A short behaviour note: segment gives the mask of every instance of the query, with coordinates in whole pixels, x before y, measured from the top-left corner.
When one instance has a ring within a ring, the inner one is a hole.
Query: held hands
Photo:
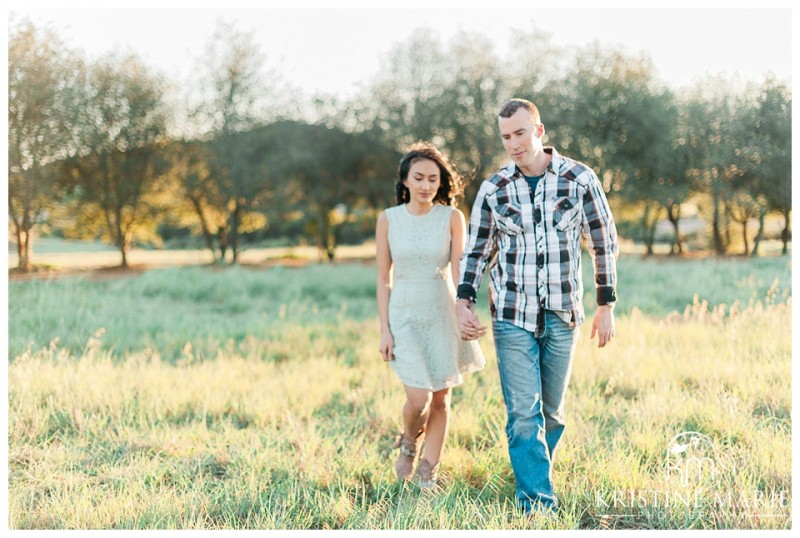
[[[598,335],[598,347],[603,347],[612,340],[615,335],[615,326],[612,306],[600,305],[597,309],[592,326],[591,339]]]
[[[382,331],[381,334],[380,345],[379,350],[382,356],[383,360],[387,362],[395,359],[393,351],[393,337],[389,331]]]
[[[473,306],[469,301],[460,299],[456,303],[456,311],[462,340],[475,340],[487,333],[487,327],[482,325],[474,311]]]

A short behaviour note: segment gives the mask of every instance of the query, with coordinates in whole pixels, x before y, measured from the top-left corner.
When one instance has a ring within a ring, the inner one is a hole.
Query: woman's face
[[[422,159],[413,163],[410,168],[407,178],[403,182],[410,192],[410,200],[423,205],[431,204],[432,203],[441,184],[440,171],[438,166],[435,162],[428,159]]]

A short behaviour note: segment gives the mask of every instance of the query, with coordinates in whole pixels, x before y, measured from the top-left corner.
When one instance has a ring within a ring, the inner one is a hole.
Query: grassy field
[[[264,269],[188,267],[152,270],[135,277],[95,281],[76,277],[9,283],[9,527],[20,529],[186,529],[316,529],[731,528],[791,528],[791,269],[789,259],[658,261],[621,257],[617,337],[608,349],[598,350],[589,338],[589,324],[582,329],[568,400],[568,424],[555,467],[555,480],[562,507],[556,519],[527,521],[513,510],[514,483],[506,451],[505,418],[491,335],[480,341],[489,364],[454,391],[451,431],[442,465],[443,485],[429,495],[395,481],[391,445],[399,429],[403,395],[399,382],[379,357],[373,265],[366,263]],[[683,486],[665,476],[665,453],[674,435],[699,431],[714,443],[716,472]]]
[[[121,255],[117,249],[101,243],[43,238],[34,243],[33,262],[38,270],[62,272],[86,271],[118,267],[121,263]],[[128,263],[134,267],[169,267],[208,264],[212,263],[213,257],[208,249],[152,249],[132,248],[128,254]],[[288,260],[320,262],[324,258],[319,249],[313,246],[292,246],[290,247],[244,247],[240,253],[239,262],[243,264],[255,265]],[[337,258],[344,259],[374,257],[375,251],[374,244],[367,243],[360,245],[343,245],[337,248]],[[12,269],[18,267],[18,256],[15,248],[8,253],[8,268]],[[231,260],[231,252],[227,253],[227,260]]]

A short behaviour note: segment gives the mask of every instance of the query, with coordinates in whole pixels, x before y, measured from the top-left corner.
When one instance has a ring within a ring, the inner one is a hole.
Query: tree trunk
[[[125,243],[124,234],[122,231],[121,227],[118,226],[117,231],[117,239],[116,243],[121,253],[121,266],[124,270],[128,268],[127,257],[127,249]]]
[[[723,221],[724,224],[723,233],[721,238],[723,242],[723,247],[727,254],[727,249],[731,247],[732,238],[731,223],[736,221],[732,218],[731,211],[729,206],[729,202],[725,202],[725,207],[723,213],[722,212],[724,218]]]
[[[220,255],[219,262],[223,264],[226,262],[226,257],[228,245],[227,225],[223,223],[218,229],[218,239],[219,243]]]
[[[648,235],[648,250],[651,255],[654,253],[654,246],[656,229],[657,221],[655,218],[649,226]]]
[[[31,239],[32,231],[29,227],[27,230],[23,231],[22,238],[23,239],[22,254],[20,257],[20,261],[19,265],[22,270],[26,272],[30,271],[31,267]]]
[[[15,219],[13,219],[16,237],[17,239],[18,267],[19,270],[26,272],[30,271],[30,241],[28,240],[29,232],[27,234],[24,228],[24,225],[20,223]]]
[[[788,243],[790,236],[790,220],[789,216],[790,210],[788,207],[784,209],[784,213],[785,225],[781,233],[781,237],[783,245],[782,250],[782,255],[787,255],[788,251]]]
[[[766,210],[763,209],[759,211],[759,228],[757,234],[754,239],[754,244],[753,249],[751,255],[753,257],[757,257],[760,243],[763,238],[764,232],[764,226],[765,222]]]
[[[18,258],[18,269],[25,271],[29,270],[22,263],[29,264],[28,260],[25,259],[25,252],[23,246],[23,242],[22,235],[23,237],[22,225],[16,216],[13,210],[13,207],[9,198],[9,216],[14,225],[14,230],[16,238]]]
[[[329,212],[326,208],[319,211],[318,242],[318,247],[321,252],[324,252],[328,261],[332,261],[332,253],[329,247],[330,239],[330,219]]]
[[[715,251],[718,255],[723,255],[727,252],[723,240],[721,230],[721,221],[720,201],[718,193],[714,191],[713,198],[713,218],[712,223],[713,231],[712,229],[714,247]]]
[[[670,251],[670,255],[678,254],[682,254],[684,250],[682,244],[682,240],[679,229],[679,223],[681,210],[680,205],[674,203],[667,206],[667,216],[674,228],[674,239]]]
[[[747,256],[749,253],[749,246],[747,232],[747,219],[745,218],[741,224],[742,224],[742,233],[744,244],[744,256]]]
[[[335,254],[335,251],[338,246],[343,225],[343,223],[336,225],[332,225],[331,232],[328,237],[327,254],[329,262],[333,262]]]
[[[643,235],[643,239],[646,249],[645,256],[650,256],[654,254],[655,232],[661,207],[660,204],[654,204],[646,203],[642,218],[641,225]]]
[[[653,243],[652,239],[650,235],[646,230],[645,233],[644,242],[646,247],[646,251],[645,256],[652,256],[654,253]]]
[[[233,265],[237,263],[240,249],[240,232],[241,212],[242,207],[239,199],[237,198],[232,216],[231,231],[232,261]]]
[[[22,233],[19,225],[15,224],[15,233],[17,240],[18,264],[19,269],[23,269],[21,263],[24,256],[24,252],[22,242]]]
[[[29,272],[31,268],[30,245],[30,232],[21,231],[17,232],[18,244],[17,248],[18,252],[18,268],[22,271]]]
[[[216,250],[213,243],[213,239],[206,217],[199,199],[193,196],[188,196],[200,220],[202,232],[206,246],[212,254],[212,263],[217,263],[217,259]]]
[[[334,259],[336,249],[341,241],[341,235],[345,224],[349,221],[350,214],[349,207],[347,211],[339,224],[332,225],[332,233],[329,235],[330,239],[328,246],[328,258],[331,263]]]
[[[113,212],[114,224],[112,229],[115,236],[115,243],[121,253],[121,268],[126,269],[128,268],[127,257],[126,232],[125,232],[122,221],[123,220],[122,209],[118,203]],[[111,223],[110,219],[111,213],[107,211],[106,216],[107,222]]]
[[[132,242],[132,234],[130,230],[124,230],[122,237],[121,245],[122,259],[122,266],[124,270],[129,268],[127,256],[130,250]]]
[[[651,256],[654,254],[652,241],[650,240],[649,227],[649,217],[651,208],[649,204],[646,204],[644,212],[641,223],[642,233],[642,240],[646,247],[646,251],[645,256]]]
[[[19,269],[25,272],[31,271],[31,244],[32,226],[31,219],[28,212],[29,210],[27,207],[23,209],[22,221],[18,231],[18,253],[19,257],[18,264]]]

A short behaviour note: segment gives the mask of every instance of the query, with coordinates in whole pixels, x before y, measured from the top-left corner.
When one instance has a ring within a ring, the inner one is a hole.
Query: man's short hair
[[[540,115],[538,109],[534,103],[525,99],[519,98],[512,98],[502,106],[498,115],[503,118],[509,118],[515,114],[519,109],[523,108],[529,112],[532,118],[534,124],[540,123]]]

